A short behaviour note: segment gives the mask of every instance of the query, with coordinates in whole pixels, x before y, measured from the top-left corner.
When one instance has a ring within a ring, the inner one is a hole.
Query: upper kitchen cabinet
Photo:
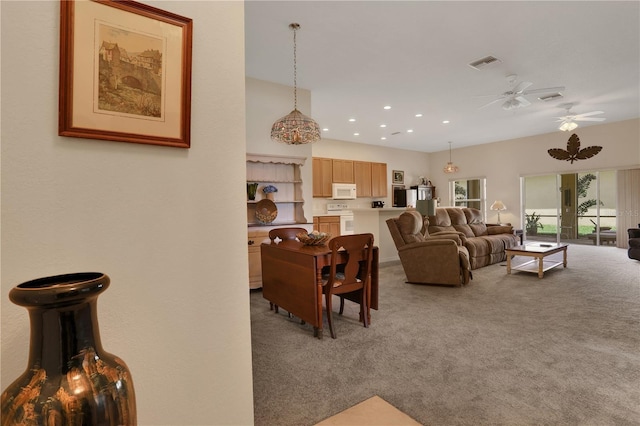
[[[329,158],[314,157],[312,161],[313,191],[313,197],[331,197],[332,193],[332,186],[333,178],[332,171],[333,167],[332,162],[333,160]]]
[[[328,198],[332,196],[332,183],[355,183],[357,190],[357,197],[387,197],[387,164],[360,161],[313,157],[313,197],[321,197]]]
[[[357,197],[372,197],[372,166],[370,162],[354,161],[354,176],[356,187],[357,193]]]
[[[354,161],[349,160],[332,159],[332,183],[355,183],[354,178]]]
[[[371,182],[371,197],[387,197],[387,163],[371,163],[371,173],[372,177]]]

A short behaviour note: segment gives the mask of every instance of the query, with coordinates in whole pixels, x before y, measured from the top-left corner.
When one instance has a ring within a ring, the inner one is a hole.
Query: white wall
[[[291,112],[294,108],[294,96],[293,87],[276,84],[246,77],[246,114],[247,120],[246,139],[246,153],[305,157],[306,161],[300,170],[303,183],[302,188],[305,201],[304,210],[307,221],[312,222],[311,202],[313,193],[312,180],[312,144],[290,145],[273,141],[270,137],[271,127],[275,121]],[[310,107],[310,91],[297,87],[297,94],[298,110],[308,116],[313,117]]]
[[[436,186],[443,205],[449,205],[447,189],[449,181],[470,178],[486,177],[487,181],[487,203],[491,203],[495,200],[502,200],[509,209],[500,213],[502,222],[510,222],[516,226],[520,226],[520,177],[525,176],[561,173],[576,173],[588,171],[638,168],[640,164],[640,119],[577,128],[574,132],[557,132],[457,149],[452,149],[452,161],[461,169],[456,174],[446,174],[441,170],[449,160],[449,150],[429,154],[429,166],[434,173],[429,177]],[[566,148],[567,140],[575,132],[580,138],[582,148],[593,145],[602,146],[602,151],[594,157],[576,162],[560,161],[549,156],[547,150],[551,148]],[[488,221],[497,220],[497,213],[488,211]]]
[[[13,286],[30,279],[53,274],[92,270],[108,273],[113,283],[101,297],[97,305],[104,348],[125,360],[132,372],[137,398],[139,424],[202,424],[247,425],[253,423],[249,302],[245,218],[245,188],[244,19],[242,2],[144,1],[155,6],[194,19],[193,59],[192,148],[187,149],[57,137],[58,101],[59,1],[21,2],[2,1],[1,5],[2,65],[2,106],[1,271],[2,389],[9,385],[27,366],[29,326],[27,311],[9,302],[8,293]]]

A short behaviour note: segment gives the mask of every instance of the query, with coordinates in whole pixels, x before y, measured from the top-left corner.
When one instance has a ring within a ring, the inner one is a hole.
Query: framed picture
[[[61,0],[59,123],[59,135],[64,136],[189,148],[190,142],[192,34],[192,20],[181,16],[130,0],[95,0],[87,1]]]
[[[397,207],[402,206],[399,204],[404,203],[406,206],[406,196],[401,195],[403,194],[400,191],[406,190],[404,185],[392,185],[392,206]],[[402,199],[399,198],[404,198]]]
[[[404,184],[404,171],[397,170],[393,170],[392,173],[392,184]]]

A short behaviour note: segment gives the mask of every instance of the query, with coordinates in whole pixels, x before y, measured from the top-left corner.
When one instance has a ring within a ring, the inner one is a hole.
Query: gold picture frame
[[[404,171],[398,170],[393,170],[392,173],[392,184],[404,184]]]
[[[60,49],[59,135],[64,136],[186,148],[190,146],[192,35],[192,20],[175,14],[133,1],[95,0],[88,1],[60,0],[61,24]]]

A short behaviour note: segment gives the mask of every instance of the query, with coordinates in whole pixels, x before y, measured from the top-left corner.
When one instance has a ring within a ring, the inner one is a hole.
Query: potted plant
[[[542,229],[544,228],[540,221],[540,216],[534,212],[530,215],[525,214],[526,222],[526,233],[529,235],[537,235],[538,231],[538,228]]]

